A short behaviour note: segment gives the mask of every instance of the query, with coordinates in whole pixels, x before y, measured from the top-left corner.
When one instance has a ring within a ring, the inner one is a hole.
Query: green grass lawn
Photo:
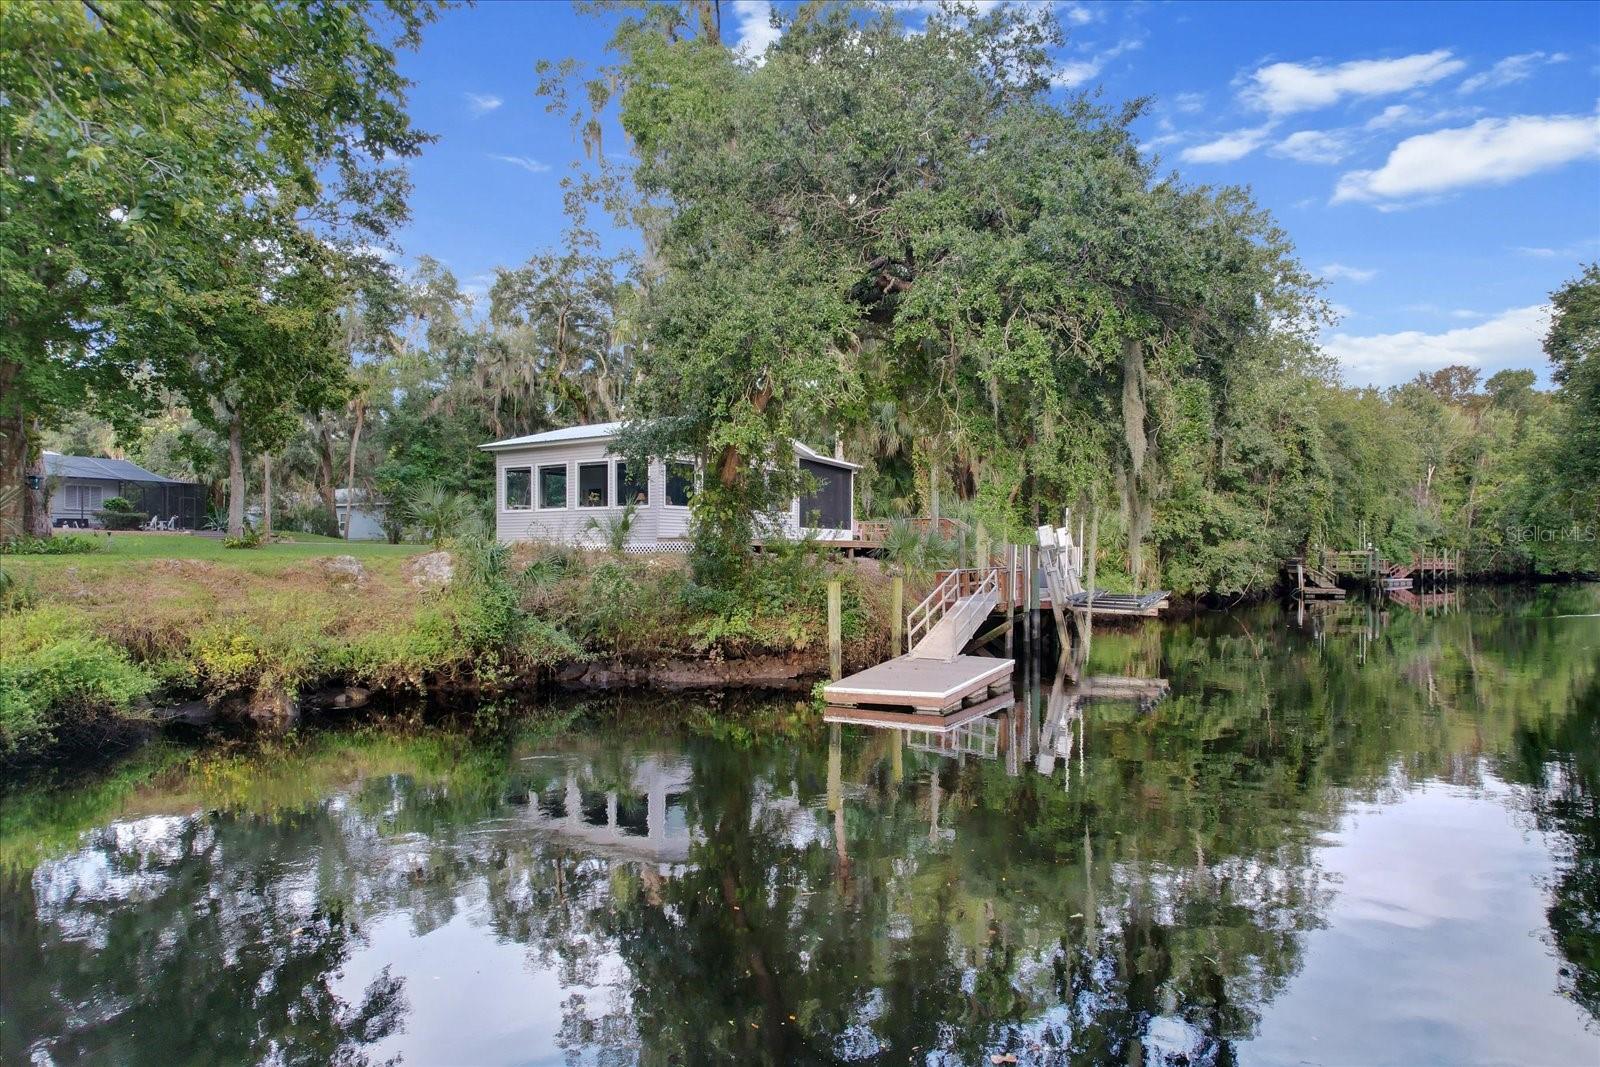
[[[300,533],[288,534],[294,541],[274,543],[253,549],[232,549],[224,547],[221,539],[198,535],[127,532],[56,535],[90,537],[100,550],[89,554],[0,556],[0,566],[22,573],[46,571],[68,567],[89,568],[107,564],[132,563],[143,560],[178,559],[208,560],[257,571],[268,571],[311,558],[347,554],[365,561],[397,560],[429,550],[427,545],[391,545],[383,542],[345,541],[319,535]]]

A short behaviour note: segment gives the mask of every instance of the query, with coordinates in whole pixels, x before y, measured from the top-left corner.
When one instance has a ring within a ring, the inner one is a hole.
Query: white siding
[[[608,463],[608,497],[615,495],[615,456],[609,452],[609,440],[590,440],[547,444],[496,452],[496,534],[501,541],[547,541],[578,545],[598,545],[604,543],[604,531],[591,528],[591,522],[604,523],[621,515],[625,507],[613,500],[605,507],[577,507],[579,464],[604,461]],[[681,541],[688,536],[689,508],[666,505],[665,466],[652,460],[648,475],[648,503],[637,508],[628,543],[644,547],[667,541]],[[567,500],[564,509],[538,508],[537,468],[550,465],[567,466]],[[533,468],[534,507],[530,509],[508,509],[505,500],[505,470],[523,467]]]
[[[578,464],[603,461],[613,463],[608,475],[608,496],[615,495],[615,462],[617,458],[609,451],[609,438],[545,443],[496,451],[496,535],[501,542],[542,541],[594,546],[604,544],[604,531],[590,528],[592,519],[603,523],[622,514],[624,508],[613,499],[606,508],[578,508]],[[629,534],[629,544],[640,548],[680,545],[688,539],[689,508],[666,505],[666,469],[660,461],[651,460],[648,477],[649,503],[636,509],[634,522]],[[565,509],[538,508],[538,467],[559,464],[567,466],[567,499]],[[508,468],[532,468],[534,507],[527,509],[507,509],[505,498],[505,473]],[[776,520],[785,536],[794,537],[810,532],[823,539],[848,539],[851,530],[801,531],[798,498]],[[851,497],[853,518],[853,474],[851,470]]]

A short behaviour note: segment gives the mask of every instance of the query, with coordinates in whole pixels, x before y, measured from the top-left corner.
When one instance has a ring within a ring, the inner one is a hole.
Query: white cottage
[[[605,541],[604,527],[619,518],[630,503],[634,506],[634,519],[628,535],[628,548],[638,551],[682,551],[687,545],[690,502],[701,477],[695,463],[651,461],[647,472],[637,471],[610,449],[623,424],[614,422],[570,427],[481,445],[496,458],[496,528],[500,541],[547,541],[594,546]],[[789,537],[811,536],[828,542],[853,539],[853,477],[859,465],[818,453],[797,441],[793,444],[797,462],[815,481],[815,490],[793,501],[786,513],[774,517],[776,528]]]

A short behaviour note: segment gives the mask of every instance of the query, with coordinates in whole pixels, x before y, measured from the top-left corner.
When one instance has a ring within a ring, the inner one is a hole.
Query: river
[[[1085,663],[1020,671],[1016,705],[941,734],[824,721],[795,697],[562,696],[531,707],[493,705],[447,719],[417,714],[320,730],[283,743],[150,747],[111,767],[9,790],[0,817],[0,1063],[362,1063],[453,1064],[781,1062],[1227,1064],[1549,1064],[1600,1063],[1600,588],[1475,589],[1431,603],[1351,603],[1300,613],[1273,604],[1095,635]]]

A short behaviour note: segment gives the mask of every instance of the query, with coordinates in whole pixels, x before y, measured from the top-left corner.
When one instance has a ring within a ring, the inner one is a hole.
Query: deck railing
[[[967,532],[968,526],[959,520],[943,516],[936,521],[927,517],[916,517],[900,520],[860,520],[855,525],[855,539],[874,545],[882,545],[896,521],[905,522],[920,533],[936,528],[942,538],[953,539]]]

